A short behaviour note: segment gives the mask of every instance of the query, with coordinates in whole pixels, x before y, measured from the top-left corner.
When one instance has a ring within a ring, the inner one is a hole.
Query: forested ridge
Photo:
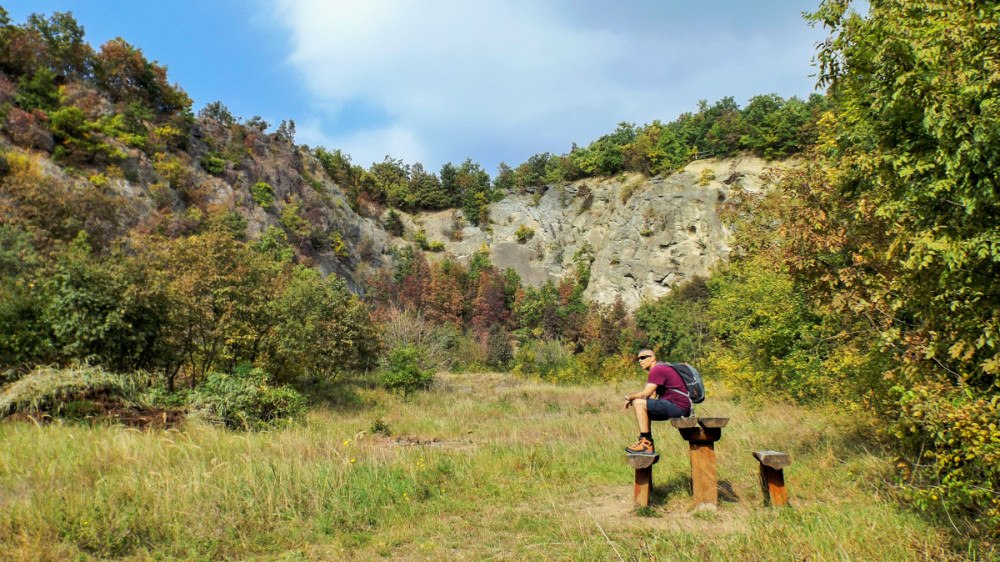
[[[1000,34],[994,2],[871,1],[860,15],[847,2],[825,1],[806,19],[831,34],[816,54],[819,84],[826,92],[805,100],[760,94],[741,107],[728,97],[667,123],[629,124],[563,155],[539,154],[514,167],[502,164],[493,178],[471,159],[435,172],[390,157],[365,169],[340,150],[296,145],[294,122],[282,122],[273,133],[259,117],[242,120],[217,101],[194,113],[188,96],[167,78],[167,69],[119,38],[94,49],[71,14],[35,15],[18,24],[0,12],[0,416],[47,414],[85,420],[124,405],[149,413],[197,414],[234,428],[257,429],[294,419],[315,396],[338,392],[345,384],[376,384],[408,394],[426,388],[436,371],[508,370],[521,377],[568,384],[635,379],[634,351],[651,346],[662,360],[688,361],[750,403],[761,399],[840,407],[884,421],[874,439],[895,451],[898,492],[910,505],[993,554],[1000,524],[1000,155]],[[489,228],[489,206],[508,194],[542,185],[627,172],[667,176],[694,158],[747,153],[770,158],[797,156],[802,165],[775,173],[763,194],[738,191],[725,205],[737,250],[729,263],[634,311],[585,301],[592,256],[581,250],[561,283],[533,287],[492,265],[485,247],[468,264],[423,256],[432,245],[402,228],[397,212],[457,208],[459,220]],[[377,219],[385,231],[411,239],[382,253],[371,238],[349,229],[353,219]],[[367,275],[362,297],[342,279],[311,267],[320,253]],[[271,226],[247,230],[263,216]]]

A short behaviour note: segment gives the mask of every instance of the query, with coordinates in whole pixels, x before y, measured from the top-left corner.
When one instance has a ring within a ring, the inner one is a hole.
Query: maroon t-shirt
[[[680,408],[686,411],[691,409],[691,403],[687,395],[687,388],[679,374],[671,367],[665,364],[657,363],[651,370],[648,377],[648,383],[657,384],[657,396],[661,399],[668,400],[672,402]],[[674,392],[675,389],[680,392]]]

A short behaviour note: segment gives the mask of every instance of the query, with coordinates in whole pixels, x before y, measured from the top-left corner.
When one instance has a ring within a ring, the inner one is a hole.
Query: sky
[[[816,9],[820,0],[634,0],[616,3],[587,0],[157,0],[0,0],[15,23],[23,23],[30,13],[72,12],[93,48],[119,36],[168,69],[168,79],[180,85],[194,101],[195,112],[214,100],[223,102],[234,115],[248,119],[258,114],[275,127],[284,119],[296,122],[296,142],[342,150],[366,168],[390,155],[434,172],[447,162],[459,164],[469,157],[494,176],[501,160],[513,167],[539,153],[566,154],[574,143],[584,146],[624,123],[673,122],[683,112],[696,111],[699,99],[713,102],[730,95],[743,107],[753,95],[773,93],[804,98],[816,90],[812,59],[825,31],[808,26],[801,14]]]

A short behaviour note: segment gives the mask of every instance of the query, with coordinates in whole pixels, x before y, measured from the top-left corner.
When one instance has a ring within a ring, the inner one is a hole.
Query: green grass
[[[635,441],[634,420],[622,411],[619,396],[637,384],[562,388],[500,376],[439,375],[434,391],[417,394],[407,401],[377,390],[355,389],[357,396],[333,409],[315,408],[296,425],[261,433],[232,432],[191,421],[179,431],[22,422],[0,424],[0,559],[151,558],[239,559],[604,559],[891,560],[958,557],[948,550],[948,534],[898,505],[889,484],[889,462],[857,435],[865,428],[846,416],[788,405],[743,406],[715,394],[698,413],[732,418],[716,448],[722,501],[717,513],[690,512],[689,469],[685,443],[667,423],[653,426],[662,460],[655,466],[652,507],[637,514],[631,505],[632,475],[621,448]],[[750,452],[761,448],[791,452],[794,464],[785,471],[792,509],[763,509],[756,479],[757,465]],[[369,433],[378,417],[389,427],[393,437]]]

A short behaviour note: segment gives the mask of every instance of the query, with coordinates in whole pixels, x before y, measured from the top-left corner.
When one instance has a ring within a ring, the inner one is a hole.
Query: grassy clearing
[[[406,559],[804,559],[909,559],[958,557],[948,549],[947,534],[897,505],[886,483],[888,462],[856,436],[864,429],[845,416],[781,404],[749,408],[714,394],[698,413],[732,418],[717,447],[722,505],[717,513],[691,513],[686,445],[668,424],[653,427],[662,459],[654,470],[653,508],[638,515],[631,507],[632,475],[621,448],[635,440],[634,422],[616,399],[632,386],[556,387],[501,376],[440,375],[434,391],[418,394],[406,402],[377,390],[356,389],[356,399],[343,401],[335,410],[316,408],[300,424],[262,433],[236,433],[191,421],[180,430],[141,430],[64,424],[0,423],[0,559],[134,558],[265,559],[397,558]],[[794,464],[785,471],[793,510],[762,509],[751,450],[767,448],[792,452]],[[389,427],[392,437],[369,431],[378,417]]]

